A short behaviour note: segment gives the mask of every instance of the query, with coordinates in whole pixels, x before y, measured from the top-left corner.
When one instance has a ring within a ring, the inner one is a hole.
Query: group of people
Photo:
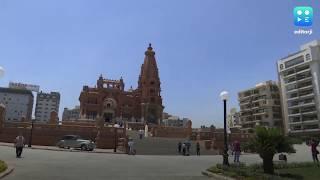
[[[178,150],[179,154],[181,154],[185,156],[189,156],[190,154],[191,143],[188,141],[183,143],[179,142],[178,145]],[[201,143],[197,142],[196,147],[196,153],[199,157],[200,155],[200,144]]]
[[[14,146],[16,150],[16,157],[20,159],[25,145],[25,139],[22,134],[21,132],[15,139],[14,144]],[[241,146],[240,142],[236,140],[229,146],[229,150],[231,150],[231,153],[234,157],[234,161],[235,163],[239,163],[240,156],[241,152]],[[314,140],[316,139],[312,139],[306,142],[306,144],[311,147],[311,150],[313,161],[319,165],[319,161],[318,156],[319,152],[317,149],[318,144],[319,146],[319,141]],[[191,142],[189,141],[183,142],[185,143],[179,142],[178,145],[178,150],[179,154],[181,154],[185,156],[189,156],[190,154]],[[128,154],[131,155],[135,155],[136,153],[135,149],[134,148],[134,142],[132,138],[129,138],[128,144],[129,150]],[[196,155],[200,157],[200,144],[198,141],[196,144]],[[139,138],[142,139],[144,131],[142,130],[140,131],[139,132]],[[283,155],[281,155],[281,159],[285,160],[286,162],[287,158],[286,157],[282,158]]]

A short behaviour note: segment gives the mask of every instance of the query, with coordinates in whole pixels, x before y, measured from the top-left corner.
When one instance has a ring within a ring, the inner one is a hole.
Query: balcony
[[[317,114],[312,114],[314,115],[304,115],[302,116],[302,120],[303,122],[308,121],[318,121],[318,117]]]
[[[284,72],[284,77],[287,78],[291,76],[295,75],[295,71],[296,70],[292,69],[286,72]]]
[[[287,93],[287,99],[289,100],[293,100],[298,98],[298,93]]]
[[[294,77],[291,77],[285,80],[285,83],[286,85],[291,84],[294,82],[296,82],[296,77],[292,76]]]
[[[315,105],[315,101],[312,99],[306,99],[308,100],[301,101],[297,101],[289,103],[288,104],[288,108],[292,108],[303,107]]]
[[[301,121],[300,116],[298,117],[290,117],[289,120],[289,124],[294,124],[301,123]]]
[[[251,95],[246,96],[248,95],[240,95],[238,99],[239,101],[247,99],[251,97]]]
[[[264,111],[262,112],[253,112],[253,115],[262,115],[267,113]]]
[[[312,120],[302,121],[303,124],[312,124],[319,123],[319,120],[315,119]]]
[[[307,90],[299,90],[299,96],[303,96],[311,94],[313,94],[313,89],[309,89]]]
[[[313,85],[311,80],[306,82],[300,83],[297,84],[297,88],[300,88],[298,89],[308,87]]]
[[[302,129],[296,130],[289,128],[291,129],[290,132],[291,133],[299,133],[314,132],[319,132],[320,130],[319,128],[315,129],[306,129],[300,130]]]
[[[240,103],[240,107],[241,105],[245,105],[250,103],[250,100],[246,100],[244,101],[240,101],[239,105]]]
[[[289,93],[293,93],[299,90],[295,87],[296,88],[286,89],[287,91],[285,92]]]
[[[297,74],[305,72],[310,71],[310,69],[309,65],[305,65],[301,67],[300,65],[300,67],[296,67],[295,70]]]
[[[308,108],[303,108],[301,109],[301,113],[310,112],[314,111],[317,109],[315,107],[312,107]]]
[[[300,116],[302,114],[299,112],[292,112],[287,115],[290,117]]]
[[[309,76],[310,77],[307,76],[298,78],[297,79],[298,84],[300,82],[304,82],[310,80],[312,80],[312,78],[313,77]]]

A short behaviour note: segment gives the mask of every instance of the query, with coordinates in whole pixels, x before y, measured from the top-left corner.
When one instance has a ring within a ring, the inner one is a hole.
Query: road
[[[94,180],[106,179],[111,180],[115,179],[120,180],[161,180],[166,179],[183,180],[202,180],[208,178],[201,175],[201,171],[217,163],[222,162],[222,156],[187,156],[154,156],[142,155],[130,156],[123,154],[85,153],[87,152],[62,152],[45,150],[29,149],[25,149],[21,159],[16,159],[14,149],[11,147],[0,146],[0,159],[4,160],[15,167],[15,171],[4,179],[6,180],[80,180],[85,180],[89,179]],[[311,158],[307,147],[298,147],[298,153],[288,156],[288,161],[310,161]],[[241,160],[247,163],[258,163],[262,160],[256,155],[242,155]]]

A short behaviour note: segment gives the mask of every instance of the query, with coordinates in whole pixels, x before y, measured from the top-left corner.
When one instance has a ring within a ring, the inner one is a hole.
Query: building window
[[[311,58],[310,54],[306,54],[305,58],[307,61],[311,59]]]
[[[300,56],[292,60],[285,62],[285,67],[288,68],[293,66],[304,62],[304,57],[302,56]]]

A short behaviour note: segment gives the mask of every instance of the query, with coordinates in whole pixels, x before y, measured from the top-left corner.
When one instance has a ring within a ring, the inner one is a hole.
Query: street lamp
[[[3,67],[0,66],[0,77],[1,79],[4,75],[4,71],[5,72]]]
[[[228,157],[228,152],[227,135],[226,118],[227,114],[226,113],[226,103],[229,97],[228,92],[226,91],[224,91],[220,93],[220,96],[223,101],[224,105],[224,144],[223,161],[223,165],[228,166],[229,166]]]
[[[30,134],[28,147],[31,147],[32,141],[32,137],[34,124],[34,120],[32,120],[31,123],[31,127]]]

